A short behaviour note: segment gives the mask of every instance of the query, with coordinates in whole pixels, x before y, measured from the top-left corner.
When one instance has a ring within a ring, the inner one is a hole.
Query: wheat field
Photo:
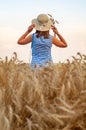
[[[12,58],[10,59],[9,60],[7,56],[5,59],[0,58],[0,130],[86,130],[86,56],[79,53],[74,57],[75,56],[72,56],[72,60],[71,62],[69,58],[63,63],[58,63],[51,67],[51,66],[44,68],[40,70],[31,70],[30,66],[29,64],[19,60],[16,53],[14,53]]]

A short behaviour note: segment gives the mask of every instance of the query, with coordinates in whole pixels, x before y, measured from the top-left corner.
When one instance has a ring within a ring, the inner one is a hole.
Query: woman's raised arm
[[[51,29],[53,30],[53,31],[58,37],[58,38],[54,36],[53,37],[53,42],[52,40],[53,44],[54,44],[59,47],[67,47],[67,44],[65,40],[62,36],[58,31],[56,27],[54,26],[53,25]]]
[[[27,36],[29,35],[28,34],[32,31],[35,26],[34,24],[33,24],[29,26],[27,31],[18,39],[17,43],[22,45],[30,43],[32,40],[32,35]]]

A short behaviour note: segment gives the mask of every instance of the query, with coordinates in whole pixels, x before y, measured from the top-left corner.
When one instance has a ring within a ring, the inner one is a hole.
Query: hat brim
[[[35,29],[39,31],[46,31],[50,30],[51,26],[52,25],[53,25],[52,21],[49,19],[47,23],[44,25],[40,25],[37,20],[38,19],[33,19],[32,22],[32,24],[35,24]]]

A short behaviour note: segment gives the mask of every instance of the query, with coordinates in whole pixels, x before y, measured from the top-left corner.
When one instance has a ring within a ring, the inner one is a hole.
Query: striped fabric
[[[35,32],[32,36],[32,46],[31,44],[32,50],[32,55],[31,66],[32,68],[44,66],[48,66],[48,62],[52,62],[51,52],[52,42],[52,38],[51,34],[49,39],[44,39],[44,37],[42,36],[38,38],[37,39],[36,34]]]

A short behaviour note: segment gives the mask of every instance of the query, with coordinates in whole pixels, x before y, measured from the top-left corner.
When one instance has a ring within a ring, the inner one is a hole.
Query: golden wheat
[[[73,60],[67,59],[65,63],[61,63],[55,64],[52,68],[51,66],[44,68],[40,70],[31,70],[30,65],[19,60],[16,53],[15,52],[13,56],[9,61],[7,56],[4,60],[0,58],[0,130],[86,130],[86,56],[79,53],[78,52],[76,57],[72,57]]]

